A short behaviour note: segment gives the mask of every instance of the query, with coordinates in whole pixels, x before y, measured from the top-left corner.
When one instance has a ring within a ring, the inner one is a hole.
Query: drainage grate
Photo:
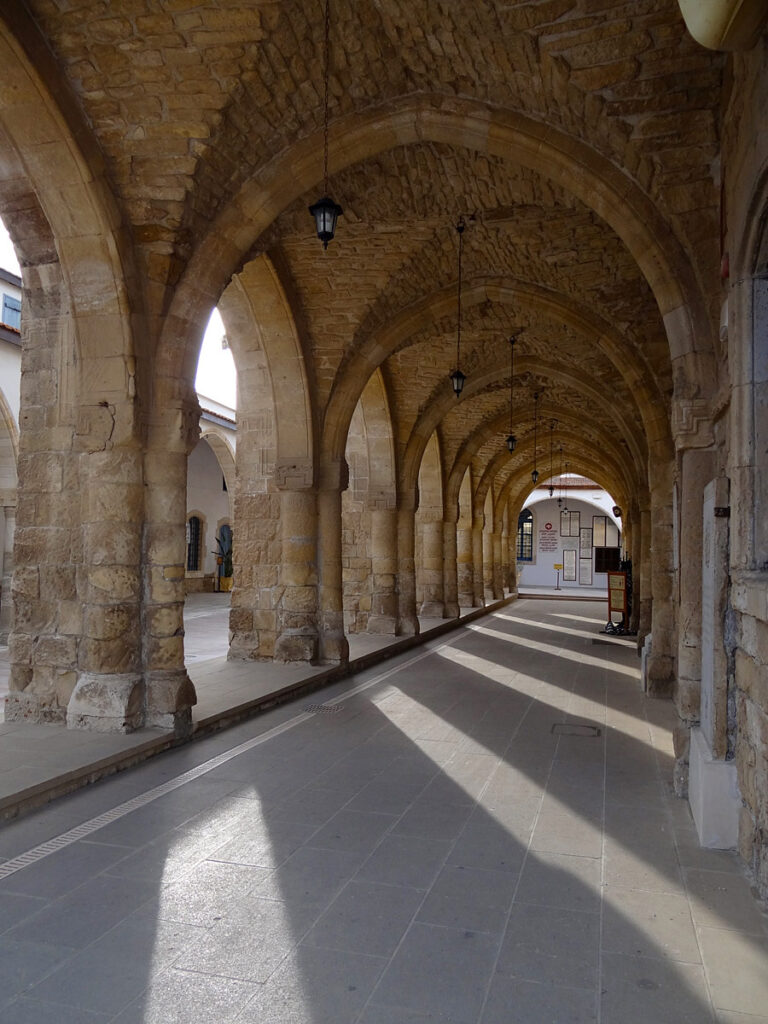
[[[334,705],[322,704],[311,704],[302,708],[302,712],[310,714],[333,713],[339,713],[343,708],[341,704]]]
[[[598,737],[602,734],[599,727],[588,725],[561,723],[553,724],[551,730],[552,734],[557,735],[581,737]]]

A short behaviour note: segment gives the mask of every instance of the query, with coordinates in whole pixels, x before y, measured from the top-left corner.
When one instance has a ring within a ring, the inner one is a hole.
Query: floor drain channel
[[[302,711],[309,714],[338,713],[342,710],[342,705],[310,704],[302,708]]]
[[[600,728],[595,726],[563,723],[553,724],[551,730],[552,734],[556,735],[582,737],[598,737],[602,734]]]

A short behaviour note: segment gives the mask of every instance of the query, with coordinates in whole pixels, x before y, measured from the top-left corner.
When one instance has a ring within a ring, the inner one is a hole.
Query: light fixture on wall
[[[462,317],[461,305],[462,291],[462,266],[463,244],[463,233],[465,229],[465,222],[462,216],[456,227],[459,238],[458,255],[458,282],[457,305],[457,343],[456,368],[449,376],[453,390],[457,398],[461,395],[466,379],[465,374],[460,370],[461,321]]]
[[[550,471],[549,475],[550,477],[549,494],[550,498],[552,497],[554,492],[553,473],[553,436],[554,430],[557,424],[557,420],[553,418],[550,422]]]
[[[537,412],[539,396],[539,392],[535,392],[534,395],[534,467],[531,474],[532,481],[535,487],[537,483],[539,476],[537,468]]]
[[[315,221],[318,238],[323,242],[323,248],[327,251],[328,244],[334,237],[338,217],[343,213],[342,208],[329,196],[328,167],[329,101],[330,39],[330,0],[326,0],[325,5],[324,75],[324,196],[308,208]]]
[[[516,341],[515,335],[509,338],[510,350],[510,432],[506,439],[507,447],[511,455],[516,447],[517,440],[513,432],[513,392],[514,370],[514,348]]]

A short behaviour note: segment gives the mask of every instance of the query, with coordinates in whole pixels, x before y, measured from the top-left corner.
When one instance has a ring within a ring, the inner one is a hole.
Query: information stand
[[[608,588],[609,622],[613,622],[616,617],[626,624],[627,620],[627,572],[608,571],[607,576]]]

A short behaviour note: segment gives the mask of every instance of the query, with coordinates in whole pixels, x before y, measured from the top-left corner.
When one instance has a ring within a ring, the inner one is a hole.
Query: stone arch
[[[232,496],[235,490],[236,467],[235,450],[229,438],[214,424],[206,423],[201,430],[200,439],[207,442],[215,454],[225,480],[230,502],[230,510],[232,503]]]
[[[217,301],[238,372],[238,428],[234,516],[237,532],[235,563],[237,582],[232,597],[230,658],[273,658],[279,638],[298,618],[285,602],[275,607],[276,593],[262,581],[275,581],[292,571],[295,585],[297,568],[287,563],[301,554],[297,546],[290,547],[295,515],[314,517],[314,509],[308,507],[316,480],[313,415],[306,360],[291,305],[274,264],[262,254],[248,262],[233,278]],[[314,657],[316,640],[307,624],[290,627],[292,641],[277,651],[282,660],[292,660],[297,648],[302,659]],[[302,572],[314,572],[309,565]]]
[[[462,304],[465,311],[491,300],[516,309],[523,307],[541,311],[557,324],[565,324],[579,333],[610,360],[633,394],[645,431],[645,442],[657,460],[672,458],[673,448],[666,402],[636,353],[618,330],[591,311],[571,300],[540,287],[521,283],[510,283],[497,278],[468,281],[462,290]],[[335,385],[328,405],[324,446],[328,452],[338,451],[345,433],[348,417],[356,399],[359,383],[412,335],[455,311],[456,293],[454,287],[441,290],[408,308],[368,338],[347,364]],[[522,373],[525,368],[535,370],[540,363],[523,362],[518,356],[515,370]],[[447,388],[440,397],[446,410],[456,401]],[[465,389],[465,396],[469,396],[477,385],[478,378],[470,379]],[[645,458],[641,448],[636,448],[634,456]],[[503,368],[497,368],[494,375],[503,374]],[[419,456],[416,452],[413,458],[418,465]]]
[[[422,616],[429,617],[442,617],[444,612],[444,576],[443,567],[444,545],[443,537],[444,525],[444,500],[442,462],[438,434],[434,431],[425,447],[418,475],[418,510],[416,514],[416,538],[415,551],[416,573],[416,600]]]
[[[153,379],[146,362],[138,358],[134,320],[143,314],[142,294],[136,282],[130,238],[104,172],[102,157],[50,49],[21,5],[5,5],[0,23],[0,64],[4,73],[0,96],[0,208],[21,262],[24,291],[22,326],[24,381],[18,475],[26,499],[19,518],[14,572],[21,588],[46,597],[16,602],[14,657],[5,716],[125,731],[147,723],[189,728],[190,689],[178,716],[158,711],[155,692],[146,686],[147,650],[141,639],[142,533],[148,514],[137,395],[147,393]],[[81,608],[82,624],[61,627],[56,606]],[[71,552],[82,552],[75,573]],[[48,495],[46,502],[35,502],[36,493]]]
[[[349,471],[349,486],[342,492],[342,566],[345,624],[347,632],[361,632],[372,628],[376,633],[395,632],[395,619],[386,612],[394,599],[394,574],[391,567],[383,567],[381,563],[391,557],[393,552],[384,550],[391,541],[391,532],[384,524],[394,525],[396,494],[395,450],[389,400],[381,371],[376,371],[365,384],[350,424],[345,455]],[[380,535],[383,525],[388,541]]]
[[[449,105],[442,96],[421,94],[340,118],[331,127],[331,173],[395,147],[423,141],[458,145],[514,161],[560,184],[603,218],[626,244],[652,289],[665,325],[680,392],[708,394],[711,389],[712,351],[711,328],[696,277],[683,248],[651,200],[627,174],[585,142],[520,113],[493,108],[482,102],[452,97]],[[211,231],[189,262],[171,307],[171,330],[161,351],[160,373],[173,372],[169,362],[183,337],[183,311],[214,303],[226,280],[275,216],[316,184],[323,142],[322,133],[314,132],[278,154],[251,179],[211,226]]]

